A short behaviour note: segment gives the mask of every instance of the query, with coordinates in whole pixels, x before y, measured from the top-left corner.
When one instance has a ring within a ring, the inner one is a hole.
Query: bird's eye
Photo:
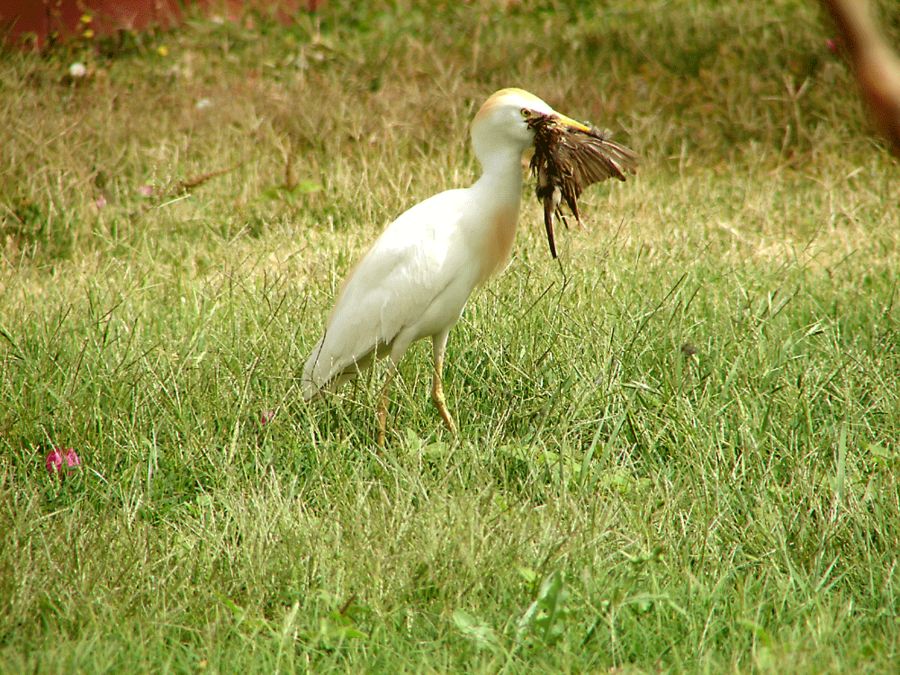
[[[532,112],[528,109],[523,107],[520,111],[521,116],[525,119],[529,119],[532,115]]]

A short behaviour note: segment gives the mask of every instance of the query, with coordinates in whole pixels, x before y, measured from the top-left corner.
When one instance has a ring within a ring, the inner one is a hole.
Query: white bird
[[[379,445],[384,443],[388,401],[388,388],[401,358],[413,342],[430,336],[433,348],[432,398],[448,429],[455,434],[457,427],[447,407],[442,385],[443,363],[449,332],[457,322],[471,293],[508,261],[515,235],[522,190],[522,153],[533,143],[534,132],[527,123],[536,116],[554,116],[558,122],[586,132],[590,128],[558,113],[541,99],[521,89],[509,88],[493,93],[479,109],[471,126],[472,146],[484,172],[470,188],[443,191],[410,208],[389,225],[345,280],[323,334],[306,363],[302,378],[303,397],[306,401],[333,389],[371,365],[375,358],[390,356],[390,367],[378,404]]]

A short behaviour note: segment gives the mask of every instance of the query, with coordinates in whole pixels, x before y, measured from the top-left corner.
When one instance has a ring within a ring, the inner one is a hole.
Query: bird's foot
[[[446,427],[454,437],[458,436],[458,432],[457,427],[450,413],[445,407],[441,408],[439,406],[439,411],[441,415]]]
[[[445,397],[444,398],[442,387],[436,385],[432,392],[432,399],[440,414],[443,420],[445,425],[454,437],[458,435],[457,427],[453,418],[447,407]]]

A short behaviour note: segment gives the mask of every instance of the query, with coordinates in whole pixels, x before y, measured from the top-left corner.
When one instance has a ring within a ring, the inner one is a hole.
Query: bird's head
[[[497,91],[488,98],[475,116],[471,129],[473,147],[482,165],[487,166],[494,158],[512,153],[518,156],[533,143],[535,121],[552,117],[556,123],[587,132],[589,127],[557,112],[543,100],[524,90],[516,88],[508,88]]]

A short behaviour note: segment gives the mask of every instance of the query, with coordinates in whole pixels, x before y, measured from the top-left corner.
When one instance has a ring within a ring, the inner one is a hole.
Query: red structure
[[[0,0],[0,39],[7,44],[25,48],[42,49],[51,37],[63,40],[91,31],[90,35],[109,35],[121,30],[141,31],[151,27],[170,28],[182,22],[186,11],[196,7],[209,14],[216,14],[231,19],[238,18],[248,9],[270,13],[281,20],[287,20],[298,11],[314,11],[323,4],[322,0],[50,0]]]

